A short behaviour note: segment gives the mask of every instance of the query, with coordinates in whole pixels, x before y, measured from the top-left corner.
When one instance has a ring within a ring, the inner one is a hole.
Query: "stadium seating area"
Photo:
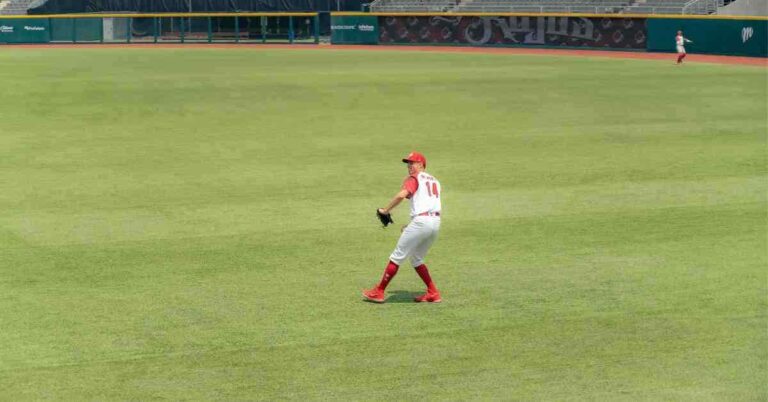
[[[630,1],[614,0],[583,0],[579,1],[571,0],[520,0],[510,1],[488,0],[465,0],[456,9],[456,11],[469,12],[574,12],[597,13],[615,13],[620,11],[629,5]]]
[[[27,14],[27,10],[40,4],[45,2],[45,0],[0,0],[0,15],[12,15]]]
[[[371,5],[371,11],[378,12],[418,12],[422,11],[441,12],[548,12],[646,14],[711,14],[717,12],[717,7],[724,5],[724,0],[695,0],[691,1],[681,0],[578,0],[455,0],[375,0]]]
[[[376,0],[369,5],[372,12],[408,12],[413,11],[436,12],[446,12],[455,10],[461,0]]]
[[[716,13],[718,6],[723,4],[717,0],[702,0],[690,2],[682,1],[678,0],[674,1],[664,0],[647,0],[643,1],[636,1],[624,10],[625,13],[648,14],[709,14]]]

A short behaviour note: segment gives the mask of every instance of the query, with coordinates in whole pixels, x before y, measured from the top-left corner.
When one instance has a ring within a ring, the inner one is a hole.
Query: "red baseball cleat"
[[[428,292],[422,295],[415,298],[414,301],[418,303],[424,302],[435,303],[440,303],[442,300],[439,291],[432,292]]]
[[[367,290],[363,290],[362,295],[367,301],[378,303],[385,303],[385,292],[377,288]]]

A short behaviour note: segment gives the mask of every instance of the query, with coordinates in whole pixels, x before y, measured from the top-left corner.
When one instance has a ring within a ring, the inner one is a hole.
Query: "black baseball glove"
[[[387,227],[389,224],[393,224],[394,222],[391,216],[392,215],[388,213],[386,214],[382,213],[377,207],[376,213],[377,217],[381,222],[383,225],[383,227]]]

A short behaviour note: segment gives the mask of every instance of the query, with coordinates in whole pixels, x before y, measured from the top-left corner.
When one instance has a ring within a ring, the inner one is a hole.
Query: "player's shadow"
[[[396,290],[389,293],[391,294],[386,298],[386,303],[414,303],[414,299],[422,293],[417,292],[413,292],[401,290]]]

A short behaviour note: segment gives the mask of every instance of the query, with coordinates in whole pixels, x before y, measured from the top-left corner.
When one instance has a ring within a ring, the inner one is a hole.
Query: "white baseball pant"
[[[390,260],[399,266],[409,257],[414,268],[423,264],[428,250],[437,238],[440,227],[441,221],[440,217],[430,216],[415,216],[403,231],[393,252],[390,256]]]

